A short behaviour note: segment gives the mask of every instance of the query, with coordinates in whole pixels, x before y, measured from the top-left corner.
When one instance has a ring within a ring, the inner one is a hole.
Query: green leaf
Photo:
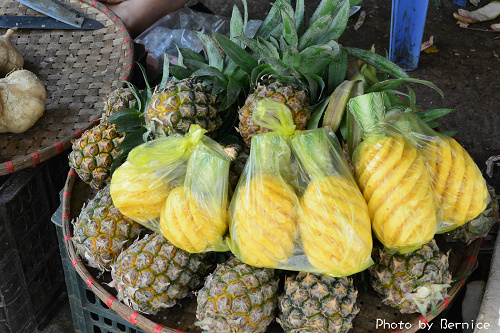
[[[326,108],[323,121],[322,126],[329,126],[335,133],[339,126],[347,108],[347,104],[351,96],[351,92],[356,84],[362,83],[362,81],[345,81],[340,84],[330,96],[327,108]]]
[[[298,44],[298,49],[302,51],[309,46],[313,45],[323,37],[328,30],[332,21],[332,16],[325,16],[321,17],[311,25],[299,39]]]
[[[268,43],[267,44],[263,43],[262,44],[262,39],[258,39],[258,40],[252,38],[241,36],[238,39],[260,58],[275,57],[279,57],[279,55],[276,49],[272,44]],[[268,47],[270,44],[271,48]]]
[[[348,110],[352,113],[364,132],[370,132],[374,130],[377,126],[381,119],[383,119],[385,115],[385,108],[384,101],[383,92],[375,92],[371,93],[367,93],[350,99],[348,103]]]
[[[287,42],[288,46],[298,48],[298,39],[297,32],[295,26],[295,18],[293,9],[290,4],[285,2],[277,1],[276,5],[277,5],[280,11],[282,19],[283,29],[283,35],[282,35],[286,42]]]
[[[223,58],[217,45],[213,39],[209,36],[200,32],[196,32],[197,35],[203,43],[206,55],[210,66],[214,67],[222,71],[224,62]]]
[[[128,155],[130,151],[139,145],[145,142],[142,136],[147,132],[146,128],[142,127],[128,134],[127,134],[123,140],[118,146],[117,148],[121,150],[120,155],[114,161],[111,166],[110,170],[111,176],[120,164],[121,165],[124,160]]]
[[[331,16],[335,11],[340,1],[341,0],[322,0],[318,6],[317,7],[312,16],[310,21],[312,25],[316,21],[322,17],[327,16]]]
[[[416,79],[410,78],[402,78],[400,79],[392,79],[376,83],[369,88],[366,92],[374,92],[393,89],[405,83],[415,83],[422,84],[431,88],[435,90],[443,97],[444,95],[441,89],[440,89],[433,83],[429,81],[425,80]]]
[[[251,74],[251,80],[252,84],[256,84],[260,81],[262,77],[276,74],[276,71],[268,64],[264,64],[266,63],[260,65],[255,68],[254,69]]]
[[[439,133],[448,137],[452,137],[458,134],[460,132],[458,131],[442,131],[444,132],[439,132]]]
[[[269,38],[272,32],[281,21],[281,15],[277,6],[274,4],[271,8],[268,15],[267,16],[262,23],[257,31],[255,36],[257,37],[261,37],[265,39]]]
[[[339,54],[328,66],[328,91],[329,93],[333,92],[335,88],[345,80],[347,71],[347,52],[344,48],[340,48]]]
[[[350,8],[348,0],[342,0],[337,9],[337,13],[334,14],[334,17],[328,31],[319,41],[321,43],[332,40],[337,40],[342,34],[346,29],[349,17],[349,8]]]
[[[437,119],[450,113],[454,111],[453,109],[443,108],[433,108],[431,109],[427,109],[420,111],[416,112],[416,113],[419,117],[421,119],[425,122],[429,122],[433,120]]]
[[[254,68],[258,66],[258,61],[254,58],[246,51],[235,43],[226,37],[220,34],[215,33],[215,38],[229,58],[231,58],[235,63],[249,74],[251,73]]]
[[[237,99],[240,93],[243,89],[243,88],[239,83],[239,82],[235,80],[231,77],[229,77],[225,97],[223,100],[219,109],[219,111],[223,111],[230,107]]]
[[[319,122],[324,112],[329,101],[329,99],[324,99],[322,102],[312,107],[311,108],[311,116],[307,124],[307,129],[315,129],[319,127]]]
[[[301,64],[301,56],[296,48],[291,47],[287,49],[286,49],[283,55],[283,61],[286,66],[292,68],[298,69]]]
[[[313,74],[309,74],[304,76],[306,80],[308,83],[308,88],[311,100],[311,104],[315,104],[318,100],[320,97],[325,85],[323,79],[318,75]]]
[[[159,88],[160,90],[164,88],[169,80],[170,76],[170,66],[168,58],[168,56],[165,52],[164,54],[163,59],[163,72],[162,79],[159,85]]]
[[[301,27],[301,23],[302,24],[304,20],[305,8],[304,0],[298,0],[296,1],[295,10],[295,17],[296,29],[298,32]]]
[[[204,62],[205,64],[209,64],[208,63],[207,59],[200,54],[188,48],[179,48],[180,52],[183,56],[185,60],[189,59],[190,60],[194,60],[200,62]]]
[[[357,5],[363,1],[364,0],[350,0],[350,7],[356,6]]]
[[[224,84],[228,83],[226,78],[221,71],[216,68],[212,67],[206,67],[208,68],[201,69],[197,71],[192,74],[193,77],[202,77],[207,76],[217,78],[219,82],[220,82]]]
[[[358,59],[362,60],[368,64],[371,65],[380,70],[387,73],[399,78],[409,78],[408,74],[400,67],[386,58],[372,52],[356,48],[344,47],[350,55]]]
[[[431,122],[426,122],[426,123],[430,128],[434,129],[440,126],[442,126],[442,123],[440,122],[435,122],[429,121]]]
[[[307,48],[300,52],[300,56],[301,60],[299,69],[297,70],[301,73],[306,74],[317,74],[322,72],[327,66],[331,62],[335,59],[339,51],[339,47],[335,50],[328,45],[314,45]]]
[[[175,65],[170,67],[170,72],[172,76],[179,80],[186,79],[184,78],[188,78],[191,76],[192,72],[187,69],[183,67],[178,65]]]
[[[241,14],[236,5],[233,5],[233,9],[230,21],[230,39],[240,46],[244,46],[243,45],[240,41],[236,40],[236,36],[237,37],[244,35],[245,29],[244,24],[245,26],[245,24],[241,15]],[[243,2],[246,4],[245,0]]]

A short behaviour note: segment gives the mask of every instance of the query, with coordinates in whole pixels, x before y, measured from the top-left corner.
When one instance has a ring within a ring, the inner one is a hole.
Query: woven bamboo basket
[[[100,299],[111,309],[130,322],[146,332],[155,333],[165,332],[174,333],[197,333],[201,330],[194,325],[196,318],[196,301],[195,297],[183,299],[180,304],[166,310],[155,316],[146,316],[138,313],[116,299],[114,290],[106,285],[111,279],[110,274],[101,274],[97,271],[84,265],[77,253],[71,240],[72,234],[72,227],[71,220],[78,216],[84,203],[97,192],[81,181],[74,170],[70,170],[67,178],[63,195],[62,209],[63,209],[62,221],[64,240],[69,256],[76,271],[94,293]],[[465,284],[465,278],[474,270],[481,240],[477,240],[465,248],[460,242],[454,245],[437,240],[441,250],[450,252],[450,270],[454,278],[458,280],[449,290],[449,297],[437,305],[437,314],[429,312],[425,317],[414,314],[401,314],[397,309],[381,304],[382,300],[371,288],[365,293],[359,289],[357,303],[361,310],[354,320],[352,333],[390,333],[413,333],[419,330],[419,322],[429,322],[445,309]],[[402,330],[392,330],[376,329],[376,319],[384,320],[388,323],[409,323],[412,327]],[[282,333],[283,331],[275,321],[268,329],[267,333]]]
[[[133,66],[133,42],[122,21],[102,4],[92,0],[62,0],[62,2],[81,12],[85,17],[95,19],[103,24],[104,28],[93,30],[50,30],[18,29],[11,38],[11,42],[19,49],[25,61],[24,68],[33,72],[39,77],[46,87],[47,92],[46,109],[42,116],[30,130],[20,134],[0,133],[0,176],[33,166],[51,158],[71,147],[71,140],[79,137],[83,132],[96,124],[96,119],[103,107],[104,96],[113,90],[123,85],[125,80],[129,80]],[[14,0],[1,0],[0,5],[0,15],[15,15],[44,16]],[[0,33],[4,34],[7,29],[0,29]]]

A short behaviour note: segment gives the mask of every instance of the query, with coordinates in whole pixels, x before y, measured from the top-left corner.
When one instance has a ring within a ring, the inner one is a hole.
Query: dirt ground
[[[424,86],[411,86],[416,90],[418,104],[425,108],[438,107],[453,108],[454,112],[442,118],[443,128],[459,132],[456,136],[460,143],[466,148],[481,170],[486,170],[485,162],[490,156],[500,154],[500,123],[497,98],[500,91],[500,69],[500,33],[463,29],[456,24],[453,14],[460,7],[454,4],[452,0],[442,0],[440,9],[433,0],[429,0],[429,3],[423,41],[428,41],[432,35],[438,52],[421,54],[418,69],[409,73],[414,78],[429,80],[436,84],[444,93],[444,98],[431,89]],[[374,45],[377,53],[385,56],[389,49],[391,14],[391,0],[364,0],[359,4],[366,15],[364,23],[357,31],[353,27],[358,20],[360,12],[352,16],[347,29],[340,40],[341,45],[369,49]],[[249,19],[263,19],[271,7],[272,0],[248,0]],[[239,1],[204,0],[203,4],[216,14],[230,16],[234,2],[241,7]],[[497,167],[493,179],[486,179],[500,191],[500,167]],[[469,26],[476,29],[488,29],[490,24],[500,22],[500,18],[488,23],[477,23]],[[306,6],[313,9],[318,5],[318,0],[306,1]],[[469,12],[478,8],[468,2],[466,8]],[[491,1],[481,0],[478,7],[485,5]]]

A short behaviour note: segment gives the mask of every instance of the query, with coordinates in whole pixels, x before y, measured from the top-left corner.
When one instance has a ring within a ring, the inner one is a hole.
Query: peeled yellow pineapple
[[[124,215],[140,223],[144,224],[160,217],[160,212],[170,191],[170,184],[154,172],[141,172],[129,162],[126,162],[114,172],[111,182],[110,193],[116,208]]]
[[[161,231],[166,238],[176,246],[186,251],[193,253],[201,252],[213,245],[220,242],[227,229],[227,211],[221,209],[220,205],[213,200],[209,201],[203,201],[197,200],[196,196],[183,186],[179,186],[171,191],[161,212],[160,221]]]
[[[372,243],[370,220],[365,202],[357,187],[342,176],[332,176],[334,177],[319,178],[311,182],[301,200],[302,215],[298,222],[300,235],[304,251],[313,267],[321,272],[337,276],[348,276],[363,270],[372,263],[370,259]]]
[[[253,177],[240,188],[236,196],[232,220],[232,229],[231,236],[237,244],[239,251],[239,255],[244,262],[253,266],[264,267],[277,267],[285,263],[292,254],[297,236],[297,207],[298,201],[294,188],[275,175],[268,175],[262,174]]]
[[[354,153],[354,166],[360,188],[368,205],[373,230],[378,239],[390,250],[397,250],[402,253],[409,252],[418,248],[433,239],[439,221],[436,212],[439,207],[424,162],[424,158],[413,145],[400,135],[385,135],[370,135],[357,147]]]

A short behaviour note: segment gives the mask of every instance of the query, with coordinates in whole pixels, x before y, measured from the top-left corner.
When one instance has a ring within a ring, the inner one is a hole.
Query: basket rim
[[[0,176],[11,174],[26,168],[34,167],[65,151],[67,149],[71,148],[73,140],[80,138],[85,131],[93,127],[99,123],[99,119],[94,119],[90,124],[57,142],[43,148],[39,149],[35,152],[24,156],[19,156],[9,161],[0,163]],[[133,40],[123,22],[115,13],[102,3],[95,0],[69,0],[72,1],[77,1],[97,9],[104,13],[113,23],[121,33],[125,34],[124,42],[126,50],[125,55],[126,62],[125,75],[121,80],[124,81],[130,81],[133,69],[134,51]]]
[[[71,239],[73,237],[71,233],[71,200],[74,183],[78,179],[78,175],[74,169],[70,169],[68,174],[63,192],[62,203],[62,224],[64,243],[73,267],[98,298],[119,315],[130,323],[149,333],[187,333],[158,324],[146,317],[135,311],[120,301],[101,286],[89,272],[77,252]],[[414,333],[418,331],[419,322],[425,323],[429,322],[439,315],[442,311],[446,309],[451,302],[466,283],[467,278],[463,278],[459,283],[454,283],[448,292],[449,297],[441,301],[437,305],[437,312],[435,315],[430,310],[425,317],[416,314],[411,323],[411,328],[398,331],[400,333]],[[477,239],[468,245],[464,258],[455,274],[460,277],[465,276],[475,269],[480,248],[481,243],[481,239]],[[379,332],[393,332],[393,330],[376,330]]]

